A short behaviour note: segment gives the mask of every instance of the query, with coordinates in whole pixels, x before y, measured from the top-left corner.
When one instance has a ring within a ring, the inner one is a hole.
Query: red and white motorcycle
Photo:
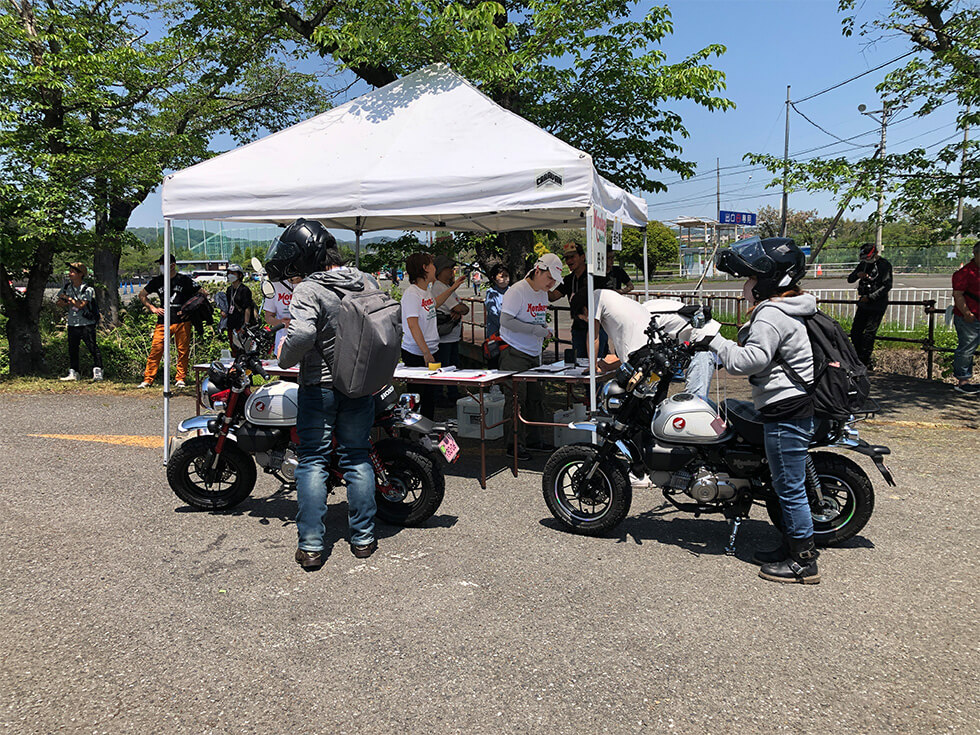
[[[294,487],[299,439],[296,430],[297,384],[276,380],[252,390],[252,372],[268,378],[261,361],[272,345],[274,331],[261,327],[246,327],[242,334],[243,350],[229,367],[218,360],[211,365],[201,385],[201,402],[217,414],[197,416],[182,421],[172,442],[166,477],[174,493],[188,504],[201,510],[222,510],[232,508],[248,497],[254,488],[257,475],[256,464],[281,481],[288,490]],[[375,425],[388,436],[371,444],[370,455],[376,479],[377,516],[395,525],[418,526],[432,516],[443,501],[445,485],[442,461],[454,462],[460,450],[447,423],[435,423],[412,410],[419,400],[416,394],[397,394],[390,385],[375,395],[376,407]],[[343,475],[332,452],[329,479],[329,490],[343,484]]]

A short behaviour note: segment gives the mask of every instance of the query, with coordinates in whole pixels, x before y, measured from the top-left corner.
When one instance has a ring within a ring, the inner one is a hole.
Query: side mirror
[[[264,297],[268,299],[275,298],[276,293],[275,288],[271,281],[263,274],[260,276],[260,289]]]
[[[251,266],[256,273],[260,275],[264,275],[264,267],[261,261],[257,257],[253,257],[250,262]]]

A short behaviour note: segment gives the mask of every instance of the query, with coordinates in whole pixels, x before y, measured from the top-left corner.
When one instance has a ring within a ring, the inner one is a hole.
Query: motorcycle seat
[[[764,442],[763,423],[762,417],[751,402],[732,399],[727,399],[722,403],[726,422],[747,442],[754,445],[762,446]]]
[[[732,399],[725,399],[723,406],[725,419],[746,442],[761,447],[764,443],[764,432],[762,415],[756,410],[751,402]],[[825,418],[816,418],[814,426],[814,432],[811,446],[827,445],[830,441],[831,433],[834,429],[833,423]]]

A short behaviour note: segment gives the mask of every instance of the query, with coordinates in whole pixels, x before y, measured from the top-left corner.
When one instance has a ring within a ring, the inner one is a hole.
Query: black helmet
[[[268,278],[273,281],[282,281],[295,277],[303,277],[323,269],[327,250],[336,248],[335,238],[319,222],[300,218],[290,225],[275,239],[266,256],[265,269]]]
[[[761,301],[780,291],[795,287],[804,276],[806,269],[805,256],[791,238],[772,238],[760,239],[757,235],[739,241],[718,253],[715,266],[722,271],[738,277],[754,277],[758,280],[752,291],[755,301]]]

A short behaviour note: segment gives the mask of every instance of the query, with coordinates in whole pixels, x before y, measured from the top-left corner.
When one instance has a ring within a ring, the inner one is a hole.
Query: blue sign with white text
[[[756,213],[750,213],[727,211],[723,210],[719,212],[719,223],[723,224],[749,226],[756,226]]]

